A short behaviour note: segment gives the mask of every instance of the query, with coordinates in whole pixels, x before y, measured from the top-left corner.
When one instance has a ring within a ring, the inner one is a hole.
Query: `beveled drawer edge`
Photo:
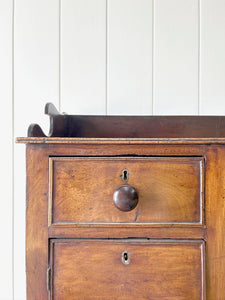
[[[104,243],[132,243],[130,242],[137,243],[143,243],[157,245],[178,244],[190,246],[198,245],[201,246],[205,244],[205,241],[200,239],[188,239],[190,240],[184,239],[178,239],[180,240],[174,239],[151,239],[141,238],[131,239],[127,238],[123,239],[118,238],[108,239],[97,239],[99,238],[94,239],[90,238],[90,239],[83,238],[59,239],[54,239],[54,238],[50,240],[51,245],[53,243],[62,243],[80,242],[91,243],[95,242]]]
[[[198,161],[203,161],[204,157],[200,155],[195,156],[193,155],[189,156],[185,156],[179,155],[181,156],[176,155],[172,156],[160,155],[159,156],[155,155],[151,156],[152,155],[146,156],[147,155],[129,156],[122,156],[118,155],[102,156],[68,156],[64,155],[66,156],[50,156],[49,159],[53,161],[55,160],[60,161],[82,160],[100,160],[102,161],[107,160],[105,161],[114,160],[125,160],[133,158],[133,159],[138,160],[144,160],[149,159],[153,161],[179,161],[183,162]]]
[[[205,300],[206,298],[206,281],[205,268],[206,270],[205,263],[205,241],[203,240],[198,240],[191,239],[187,240],[183,239],[176,240],[178,239],[162,239],[160,240],[156,239],[148,240],[143,238],[131,240],[129,239],[93,239],[74,238],[68,239],[61,238],[57,239],[52,238],[51,240],[50,238],[50,248],[49,263],[51,270],[53,270],[54,258],[54,244],[57,243],[71,243],[75,242],[94,243],[120,243],[118,244],[125,243],[138,243],[154,245],[158,245],[162,246],[167,245],[172,245],[176,246],[177,244],[182,245],[186,247],[191,246],[189,247],[198,246],[200,247],[201,263],[201,300]],[[51,291],[53,290],[52,288],[53,284],[52,280],[54,275],[52,273],[50,285],[51,287]],[[53,299],[52,297],[50,298]],[[51,295],[52,296],[52,292]]]
[[[201,276],[202,274],[201,283],[201,292],[202,290],[201,300],[205,300],[206,298],[206,241],[202,243],[200,247],[201,247]]]
[[[205,208],[205,175],[205,159],[203,156],[202,159],[200,161],[200,197],[200,221],[199,223],[203,225],[204,223],[205,225],[205,214],[204,216]]]
[[[53,160],[50,156],[49,161],[49,183],[48,187],[49,185],[48,200],[48,226],[50,226],[52,224],[53,212],[52,213],[53,205],[52,201],[53,199],[53,194],[52,190],[53,182]]]
[[[204,185],[205,163],[204,165],[205,158],[202,156],[157,156],[159,157],[153,156],[134,156],[133,158],[136,160],[144,160],[148,158],[152,160],[158,160],[162,161],[165,160],[186,162],[194,161],[198,161],[200,164],[200,193],[199,197],[200,201],[200,222],[182,222],[170,223],[172,222],[166,223],[151,223],[152,222],[146,223],[123,223],[125,225],[132,225],[151,226],[155,224],[158,226],[161,224],[164,226],[167,224],[172,226],[181,224],[179,225],[183,226],[198,225],[204,226]],[[70,157],[62,156],[64,157],[53,156],[49,156],[49,183],[48,206],[48,227],[54,224],[59,224],[56,226],[60,226],[67,223],[52,223],[53,215],[53,196],[52,192],[53,182],[53,166],[54,160],[60,161],[81,160],[124,160],[129,159],[132,157],[122,156],[115,156],[106,157],[108,156],[89,157],[91,156],[85,157]],[[85,225],[89,226],[93,225],[96,226],[109,224],[109,226],[116,226],[116,225],[120,226],[121,223],[102,223],[98,222],[92,223],[72,223],[68,223],[73,226],[78,224],[82,226]]]
[[[159,238],[190,239],[199,239],[206,240],[206,226],[190,226],[192,227],[172,226],[165,225],[159,226],[146,226],[146,224],[139,226],[132,226],[129,224],[125,226],[118,225],[114,226],[71,226],[71,224],[62,224],[58,226],[54,224],[48,228],[48,232],[49,238],[113,238],[135,238],[139,237],[150,238],[150,239],[154,238],[159,239]]]
[[[154,222],[150,222],[146,223],[146,222],[142,223],[142,222],[138,223],[132,222],[104,222],[95,222],[91,223],[85,222],[58,222],[56,223],[51,223],[49,227],[55,226],[56,227],[84,227],[110,227],[114,226],[119,227],[134,227],[141,226],[139,227],[159,228],[163,227],[164,228],[184,228],[188,227],[195,228],[202,228],[206,227],[202,223],[198,222],[178,222],[174,223],[168,222],[159,222],[161,223]]]

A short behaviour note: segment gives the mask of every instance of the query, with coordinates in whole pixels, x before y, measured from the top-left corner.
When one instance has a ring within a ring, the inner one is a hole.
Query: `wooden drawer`
[[[96,299],[100,300],[111,299],[137,299],[192,300],[205,300],[204,283],[204,241],[159,241],[137,240],[133,241],[123,240],[52,240],[50,250],[50,259],[52,273],[51,290],[51,299],[57,300],[60,299],[77,299],[81,300]]]
[[[156,223],[184,223],[188,225],[193,223],[202,224],[203,201],[204,163],[203,158],[199,157],[52,157],[50,160],[49,209],[49,225],[54,224],[76,223],[93,224],[116,224],[127,223],[131,224]],[[113,198],[114,193],[121,185],[131,185],[136,189],[139,200],[136,208],[128,212],[121,211],[114,205]],[[123,169],[127,171],[127,181],[122,180]]]

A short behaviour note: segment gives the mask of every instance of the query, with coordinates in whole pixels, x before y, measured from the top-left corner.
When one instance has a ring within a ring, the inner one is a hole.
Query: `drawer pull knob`
[[[137,192],[134,187],[133,187],[129,185],[122,185],[114,192],[113,199],[115,205],[119,210],[124,211],[130,211],[134,209],[137,206],[138,202],[138,196]]]
[[[122,254],[122,255],[121,259],[123,264],[128,265],[130,262],[129,253],[126,251],[125,250]]]

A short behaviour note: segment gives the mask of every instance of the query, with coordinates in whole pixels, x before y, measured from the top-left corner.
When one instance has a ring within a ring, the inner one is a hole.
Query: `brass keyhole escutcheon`
[[[130,262],[129,253],[126,251],[125,250],[122,254],[122,255],[121,259],[123,264],[128,265]]]
[[[129,178],[129,173],[127,169],[124,169],[122,172],[122,173],[121,177],[124,182],[127,182]]]

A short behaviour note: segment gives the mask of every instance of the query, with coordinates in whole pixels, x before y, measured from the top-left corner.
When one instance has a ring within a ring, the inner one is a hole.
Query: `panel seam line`
[[[105,20],[106,24],[105,39],[106,39],[105,44],[106,49],[105,50],[105,56],[106,54],[105,61],[105,112],[107,116],[108,114],[108,0],[106,0],[106,16]]]
[[[200,115],[201,111],[201,0],[198,0],[198,115]]]
[[[59,0],[59,54],[58,52],[59,58],[59,70],[58,68],[59,74],[59,87],[58,91],[59,95],[58,101],[59,105],[59,111],[61,112],[62,107],[61,106],[61,7],[62,5],[61,0]]]
[[[155,79],[154,74],[155,69],[154,67],[155,51],[154,46],[155,48],[155,11],[154,13],[155,8],[155,4],[154,0],[152,0],[152,115],[154,115],[154,84]]]
[[[12,165],[12,193],[12,200],[11,198],[12,204],[12,296],[13,300],[15,298],[14,291],[15,280],[15,276],[14,271],[15,273],[15,269],[14,262],[15,264],[14,253],[15,253],[14,246],[14,234],[15,236],[14,229],[14,208],[15,198],[14,200],[15,193],[14,189],[15,179],[14,180],[15,174],[14,175],[15,169],[14,165],[15,161],[14,157],[15,153],[15,148],[14,144],[15,134],[14,130],[15,124],[14,120],[15,114],[14,102],[15,96],[14,90],[15,86],[14,69],[14,58],[15,60],[14,53],[14,46],[15,26],[15,0],[12,0],[12,41],[11,39],[12,45],[12,54],[11,52],[12,58],[12,63],[11,67],[12,75],[12,122]]]

